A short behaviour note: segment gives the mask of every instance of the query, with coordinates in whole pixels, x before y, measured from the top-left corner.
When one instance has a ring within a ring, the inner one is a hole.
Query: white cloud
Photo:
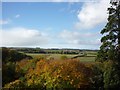
[[[100,38],[99,40],[100,37],[98,33],[80,33],[76,31],[72,31],[64,30],[64,31],[60,33],[60,37],[64,40],[64,42],[68,44],[79,45],[89,45],[87,46],[91,45],[94,45],[99,46],[100,44]]]
[[[99,2],[95,2],[89,3],[91,2],[87,3],[87,2],[83,4],[83,5],[81,9],[78,13],[77,17],[78,17],[79,22],[76,23],[75,26],[77,29],[89,29],[94,27],[98,25],[106,22],[107,20],[108,15],[107,14],[107,9],[109,6],[109,0],[100,0]]]
[[[30,30],[32,29],[20,28],[13,28],[6,30],[2,30],[2,39],[1,38],[0,40],[2,40],[2,47],[3,46],[32,46],[43,45],[48,43],[48,39],[46,35],[43,33],[42,33],[38,30],[32,30],[34,29]]]
[[[15,17],[15,18],[19,18],[20,16],[18,13]]]
[[[9,20],[0,20],[0,25],[8,24],[9,22]]]

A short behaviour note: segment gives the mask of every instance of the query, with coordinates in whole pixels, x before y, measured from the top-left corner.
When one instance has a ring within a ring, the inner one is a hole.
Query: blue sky
[[[73,22],[75,22],[77,19],[78,18],[74,15],[77,13],[72,13],[71,15],[71,11],[69,9],[69,4],[67,3],[46,3],[40,2],[42,3],[3,3],[3,19],[11,18],[11,19],[15,22],[11,23],[10,28],[12,25],[17,26],[21,26],[29,28],[39,29],[40,28],[53,27],[58,29],[59,28],[61,29],[66,28],[70,28],[72,26]],[[74,7],[77,11],[80,7],[81,3],[77,4],[70,8],[74,10]],[[16,19],[15,17],[16,15],[20,15],[20,18]],[[66,23],[70,22],[69,23],[69,24]],[[64,10],[65,9],[67,10]]]
[[[110,2],[104,2],[106,1],[102,0],[98,2],[3,2],[2,5],[2,18],[0,18],[0,24],[2,27],[2,46],[25,47],[31,47],[52,48],[70,48],[89,49],[99,49],[100,43],[100,39],[101,35],[99,34],[100,30],[104,28],[105,24],[107,21],[107,11],[108,3]]]

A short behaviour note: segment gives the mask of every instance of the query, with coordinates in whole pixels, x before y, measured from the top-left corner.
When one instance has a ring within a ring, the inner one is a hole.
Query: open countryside
[[[51,89],[56,90],[72,89],[89,90],[120,90],[120,0],[97,0],[93,1],[89,0],[81,2],[80,0],[73,2],[73,0],[65,1],[59,0],[54,0],[43,2],[25,2],[21,2],[18,0],[18,2],[11,2],[6,0],[6,2],[2,2],[2,18],[0,18],[0,24],[2,27],[2,40],[0,36],[0,41],[2,41],[0,48],[0,76],[1,74],[0,80],[2,83],[0,87],[3,90],[9,89],[20,90],[34,89],[37,90],[47,90]]]

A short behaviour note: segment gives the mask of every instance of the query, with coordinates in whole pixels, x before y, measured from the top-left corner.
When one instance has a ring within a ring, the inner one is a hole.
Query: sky
[[[108,14],[107,9],[109,5],[109,0],[99,0],[94,2],[86,1],[80,1],[76,0],[76,2],[70,1],[63,2],[63,0],[52,0],[52,2],[48,1],[49,2],[14,2],[14,0],[10,2],[5,2],[2,2],[2,16],[0,16],[0,26],[2,26],[1,31],[0,29],[1,34],[2,34],[0,38],[1,46],[8,47],[30,47],[51,48],[63,48],[84,49],[99,49],[99,48],[101,44],[100,40],[101,36],[100,32],[104,27],[106,25],[107,21]]]

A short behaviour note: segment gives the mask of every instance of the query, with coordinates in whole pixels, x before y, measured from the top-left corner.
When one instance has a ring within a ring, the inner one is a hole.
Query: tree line
[[[36,48],[9,48],[15,50],[16,50],[20,52],[29,53],[35,53],[48,54],[78,54],[83,53],[87,51],[92,51],[96,52],[98,50],[87,50],[73,49],[50,49]]]

